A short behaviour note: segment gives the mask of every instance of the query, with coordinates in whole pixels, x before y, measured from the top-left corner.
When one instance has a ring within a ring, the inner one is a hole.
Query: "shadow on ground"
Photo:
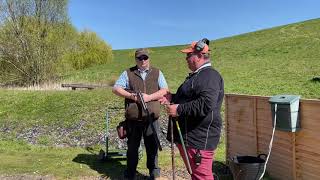
[[[125,164],[125,159],[121,158],[116,159],[109,159],[105,161],[98,160],[98,155],[94,154],[79,154],[71,161],[75,162],[88,165],[91,169],[97,171],[103,178],[115,180],[124,179],[123,173],[127,166],[122,164],[123,163]],[[137,175],[137,179],[146,179],[147,177],[141,173],[137,172],[136,177]]]
[[[214,179],[223,180],[233,180],[232,172],[231,171],[227,165],[223,162],[218,161],[214,161],[213,163],[212,170],[216,178],[217,175],[219,177]]]

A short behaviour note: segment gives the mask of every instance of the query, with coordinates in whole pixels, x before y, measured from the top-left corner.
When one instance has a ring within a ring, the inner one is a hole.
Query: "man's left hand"
[[[146,102],[152,101],[152,96],[144,93],[142,93],[144,101],[144,102],[148,103]]]
[[[177,108],[179,104],[173,104],[171,105],[167,105],[165,106],[166,108],[167,113],[169,116],[176,117],[178,116],[177,112]]]

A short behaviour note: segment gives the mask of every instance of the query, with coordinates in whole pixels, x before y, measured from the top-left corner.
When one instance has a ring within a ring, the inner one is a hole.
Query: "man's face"
[[[136,58],[136,63],[139,69],[143,69],[144,70],[149,68],[149,57],[145,55],[141,55],[143,56],[140,56]]]
[[[195,71],[197,68],[197,66],[196,65],[198,60],[198,56],[196,54],[192,53],[188,53],[186,57],[186,62],[187,60],[188,67],[191,71]]]

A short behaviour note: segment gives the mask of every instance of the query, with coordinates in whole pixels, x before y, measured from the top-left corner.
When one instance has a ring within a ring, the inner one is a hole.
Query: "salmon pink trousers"
[[[214,180],[213,174],[212,171],[212,165],[214,158],[214,151],[212,150],[200,150],[201,155],[202,157],[200,165],[196,165],[195,160],[194,158],[197,151],[197,149],[190,148],[186,147],[187,152],[189,159],[190,164],[192,171],[192,176],[191,174],[192,180]],[[186,167],[187,167],[187,163],[185,155],[181,144],[177,144],[177,146],[180,152],[180,154],[184,161]]]

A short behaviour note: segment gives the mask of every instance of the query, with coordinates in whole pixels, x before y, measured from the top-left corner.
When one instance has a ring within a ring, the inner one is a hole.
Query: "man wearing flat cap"
[[[181,50],[181,52],[187,54],[185,59],[191,72],[184,82],[180,86],[175,94],[168,93],[167,95],[160,100],[162,104],[165,104],[167,113],[176,121],[180,124],[181,131],[184,142],[186,146],[187,155],[189,159],[192,172],[191,177],[194,180],[213,180],[212,165],[215,149],[216,149],[220,138],[221,126],[221,118],[220,114],[222,101],[224,96],[224,82],[219,72],[212,68],[210,57],[209,42],[206,38],[202,40],[197,42],[193,42],[188,48]],[[175,123],[173,123],[174,129],[174,140],[187,167],[187,160],[177,132],[177,128]],[[168,127],[168,134],[167,139],[171,140],[170,135],[171,131]],[[169,120],[169,127],[171,122]]]
[[[128,145],[127,154],[127,168],[125,172],[125,178],[130,179],[134,179],[138,162],[138,151],[142,137],[143,136],[147,157],[147,168],[149,169],[150,179],[157,179],[160,175],[160,169],[158,166],[158,145],[154,137],[153,131],[150,134],[150,124],[145,117],[136,93],[140,91],[142,92],[143,98],[147,105],[153,120],[153,125],[157,131],[156,136],[158,136],[159,130],[159,122],[156,120],[159,118],[160,104],[158,100],[168,92],[168,87],[163,74],[160,70],[154,67],[150,66],[150,57],[147,49],[140,48],[135,51],[135,63],[136,65],[124,71],[116,82],[113,88],[113,93],[121,97],[125,98],[125,112],[127,128],[127,147]]]

